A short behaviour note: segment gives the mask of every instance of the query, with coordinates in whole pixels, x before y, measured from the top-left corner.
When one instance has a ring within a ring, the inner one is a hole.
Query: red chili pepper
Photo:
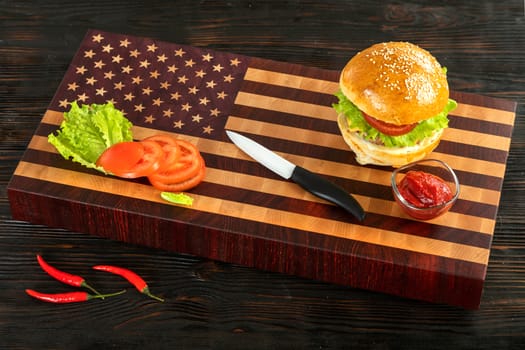
[[[48,302],[53,303],[69,303],[82,302],[97,298],[103,298],[119,295],[125,292],[125,290],[116,293],[106,294],[99,294],[93,295],[83,291],[79,291],[64,293],[50,294],[38,292],[34,290],[30,289],[26,289],[26,293],[31,296],[37,299]]]
[[[107,265],[98,265],[93,267],[93,269],[108,272],[119,275],[127,280],[132,284],[133,284],[138,291],[152,298],[162,302],[165,300],[150,293],[149,287],[145,281],[138,275],[134,272],[128,269],[120,267]]]
[[[37,255],[37,259],[42,269],[52,277],[61,282],[73,286],[80,287],[84,287],[90,290],[95,294],[99,295],[101,294],[92,287],[86,283],[85,279],[80,276],[74,275],[60,270],[50,265],[39,255]]]

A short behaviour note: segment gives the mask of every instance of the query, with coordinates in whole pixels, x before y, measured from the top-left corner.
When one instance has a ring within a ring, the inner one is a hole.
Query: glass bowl
[[[405,212],[412,217],[421,220],[429,220],[437,217],[445,213],[451,208],[458,198],[460,190],[460,185],[457,177],[454,171],[449,165],[442,161],[434,159],[426,159],[420,161],[414,162],[401,167],[394,170],[391,177],[391,184],[393,193],[395,200]],[[431,205],[422,207],[414,205],[403,196],[399,186],[403,179],[409,171],[419,171],[436,176],[443,180],[450,188],[452,196],[449,200],[437,205]]]

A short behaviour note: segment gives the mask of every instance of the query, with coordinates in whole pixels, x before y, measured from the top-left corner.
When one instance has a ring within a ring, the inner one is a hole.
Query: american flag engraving
[[[111,102],[127,116],[135,125],[153,127],[160,129],[202,137],[213,137],[223,129],[226,118],[230,111],[237,91],[247,68],[248,58],[243,56],[157,41],[151,39],[93,31],[88,34],[66,74],[61,89],[57,93],[50,107],[60,111],[68,110],[70,102],[75,101],[80,104],[102,103]]]

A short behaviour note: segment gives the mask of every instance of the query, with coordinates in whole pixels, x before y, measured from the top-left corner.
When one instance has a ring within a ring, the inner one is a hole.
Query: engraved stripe
[[[293,114],[326,120],[336,120],[336,112],[331,106],[323,106],[304,102],[300,102],[287,99],[250,93],[240,91],[237,95],[235,102],[235,104],[242,105],[269,110],[269,111],[274,112],[288,113]]]
[[[249,67],[246,72],[244,79],[255,82],[286,87],[304,90],[326,94],[334,94],[339,88],[339,83],[301,76],[283,73],[275,72]]]

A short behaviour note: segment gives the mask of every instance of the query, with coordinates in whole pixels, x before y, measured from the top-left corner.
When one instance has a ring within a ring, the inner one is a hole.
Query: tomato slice
[[[125,173],[130,171],[142,158],[144,154],[144,148],[142,144],[138,142],[128,141],[130,142],[122,142],[112,145],[103,152],[96,162],[97,166],[100,166],[108,172],[117,176],[120,176]]]
[[[177,140],[177,143],[181,149],[181,161],[187,161],[192,159],[200,155],[199,151],[195,145],[187,141],[183,140]]]
[[[181,150],[181,154],[178,161],[165,169],[165,170],[155,172],[149,176],[150,180],[166,183],[175,183],[185,181],[194,176],[198,173],[201,162],[204,162],[197,148],[189,142],[177,140]]]
[[[197,147],[188,141],[181,140],[169,135],[158,134],[137,142],[121,142],[110,147],[97,159],[97,164],[112,174],[124,178],[130,178],[147,177],[152,185],[161,191],[178,192],[185,191],[198,185],[203,179],[205,175],[205,163]]]
[[[185,181],[194,176],[198,173],[201,161],[195,160],[191,162],[180,162],[165,171],[160,172],[156,172],[150,175],[148,179],[152,180],[167,183],[175,183]]]
[[[403,135],[409,132],[414,129],[417,125],[417,123],[404,125],[396,125],[379,120],[370,116],[363,112],[362,113],[365,120],[373,127],[382,133],[386,135],[393,136],[398,136]]]
[[[196,175],[186,180],[181,182],[171,183],[166,183],[149,178],[151,183],[155,188],[161,191],[174,192],[179,192],[186,191],[194,187],[195,187],[203,181],[205,175],[206,169],[204,161],[199,161],[200,166],[198,171]]]
[[[161,146],[155,141],[150,141],[144,140],[139,142],[144,146],[144,155],[131,171],[127,175],[122,177],[134,178],[139,177],[148,176],[154,173],[159,169],[164,158],[164,153]]]
[[[144,139],[144,141],[152,141],[156,142],[161,146],[164,153],[164,156],[160,166],[157,171],[160,172],[167,170],[168,168],[177,163],[181,152],[176,138],[170,135],[158,134]]]
[[[153,186],[160,190],[173,192],[186,190],[194,187],[202,181],[205,173],[205,162],[196,146],[187,141],[177,139],[176,141],[180,150],[180,154],[177,162],[173,164],[164,170],[153,173],[148,178]]]
[[[149,175],[156,171],[159,167],[164,155],[163,151],[160,145],[152,141],[139,142],[123,142],[115,144],[104,151],[97,161],[97,165],[101,166],[107,171],[118,177],[129,178],[136,178]]]

